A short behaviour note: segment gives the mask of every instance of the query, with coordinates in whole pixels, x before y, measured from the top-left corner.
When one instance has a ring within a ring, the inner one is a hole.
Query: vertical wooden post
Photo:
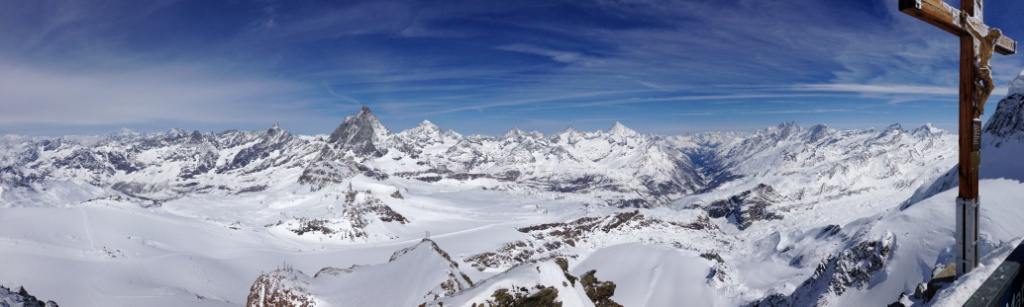
[[[959,98],[959,193],[957,201],[957,266],[956,270],[958,277],[969,272],[977,266],[978,254],[977,248],[978,234],[978,167],[975,163],[974,155],[980,160],[980,152],[976,151],[973,145],[974,131],[974,120],[979,117],[975,109],[976,91],[976,59],[974,38],[968,34],[960,36],[960,75]],[[967,14],[981,20],[982,16],[982,5],[981,0],[961,0],[961,10]]]

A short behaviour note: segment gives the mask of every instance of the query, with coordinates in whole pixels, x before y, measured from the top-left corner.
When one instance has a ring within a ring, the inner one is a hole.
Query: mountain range
[[[1024,80],[1017,79],[984,128],[982,154],[982,250],[985,265],[929,298],[921,294],[931,276],[953,260],[953,202],[956,184],[957,136],[928,124],[908,130],[897,124],[880,129],[840,130],[821,125],[805,127],[789,122],[752,132],[722,132],[667,136],[639,133],[617,122],[604,132],[567,129],[550,135],[513,129],[500,136],[463,135],[425,121],[411,129],[395,133],[387,129],[367,107],[349,116],[329,135],[294,135],[276,124],[263,131],[188,132],[179,129],[145,134],[128,131],[98,136],[31,137],[8,135],[0,139],[0,256],[17,267],[0,271],[0,285],[22,285],[61,304],[232,305],[450,305],[557,302],[573,305],[743,305],[762,306],[930,304],[962,302],[1020,239],[1024,229],[1013,222],[1024,214],[1013,202],[1024,196],[1024,165],[1018,158],[1024,150]]]

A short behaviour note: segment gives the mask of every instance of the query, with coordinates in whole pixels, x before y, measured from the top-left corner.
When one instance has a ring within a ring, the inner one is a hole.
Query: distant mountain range
[[[875,305],[923,303],[922,283],[952,260],[953,194],[956,186],[957,136],[929,125],[906,129],[897,124],[878,130],[839,130],[820,125],[805,127],[789,122],[754,132],[720,132],[669,136],[641,134],[617,122],[606,131],[580,131],[571,127],[550,135],[513,129],[500,136],[463,135],[427,122],[394,134],[365,106],[359,113],[348,116],[330,135],[293,135],[276,124],[264,131],[131,133],[43,138],[6,135],[0,139],[0,207],[1,233],[35,228],[39,217],[54,218],[53,230],[0,236],[0,252],[21,257],[23,265],[54,265],[81,258],[80,266],[125,264],[131,268],[186,255],[194,273],[129,275],[146,280],[130,287],[152,286],[182,302],[190,298],[206,304],[290,305],[351,303],[362,305],[450,305],[555,302],[577,305],[678,305],[680,298],[697,305]],[[1023,210],[1014,205],[1024,192],[1024,79],[999,104],[984,129],[982,153],[982,250],[990,264],[1021,241]],[[312,276],[289,266],[256,275],[278,259],[316,259]],[[227,245],[250,258],[232,258],[216,248],[189,251],[176,242],[194,241],[211,246]],[[953,301],[970,291],[965,281],[936,295]],[[151,226],[112,230],[132,223],[124,216],[147,219]],[[78,299],[117,288],[75,290]],[[208,278],[204,287],[185,282],[197,272]],[[110,223],[98,228],[88,221],[97,215]],[[36,257],[40,250],[63,254],[59,257]],[[984,279],[985,268],[963,280]],[[249,287],[245,298],[228,290]],[[243,272],[216,273],[219,265]],[[30,277],[33,286],[53,276]],[[211,286],[211,277],[231,286]],[[0,274],[0,282],[22,276]]]

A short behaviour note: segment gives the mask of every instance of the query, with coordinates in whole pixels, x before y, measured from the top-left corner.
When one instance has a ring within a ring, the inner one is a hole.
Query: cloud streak
[[[895,94],[907,94],[911,95],[915,94],[928,95],[958,95],[958,89],[954,88],[933,86],[893,85],[878,85],[856,84],[806,84],[793,87],[793,90],[800,91],[833,92],[847,92],[867,94],[868,93]]]
[[[289,123],[287,118],[306,118],[304,133],[326,132],[359,104],[369,104],[388,125],[411,126],[428,116],[432,121],[465,122],[466,133],[495,133],[525,122],[632,116],[652,121],[649,126],[671,126],[668,114],[703,115],[716,125],[766,123],[802,117],[823,122],[878,121],[850,105],[870,105],[871,111],[898,114],[884,119],[895,121],[924,121],[938,114],[912,109],[932,101],[944,101],[957,94],[957,38],[895,10],[897,0],[825,2],[815,0],[775,1],[520,1],[496,3],[461,1],[430,3],[385,0],[318,3],[265,1],[196,3],[185,1],[140,2],[84,0],[69,4],[41,0],[24,3],[0,3],[0,42],[0,79],[0,127],[14,131],[21,125],[123,125],[135,128],[171,123],[227,128],[257,121]],[[986,22],[1005,29],[1024,28],[1011,11],[1024,1],[988,0]],[[1020,57],[995,57],[992,63],[997,84],[1010,82],[1024,64]],[[775,100],[781,99],[815,106],[797,114]],[[746,116],[741,120],[715,112],[726,107]],[[1005,87],[999,87],[992,97],[1005,95]]]
[[[73,71],[41,68],[0,61],[0,114],[0,126],[9,131],[21,126],[59,125],[100,126],[133,126],[151,123],[183,125],[264,125],[277,121],[287,121],[305,117],[319,117],[309,108],[317,106],[314,100],[296,100],[296,94],[308,90],[305,85],[279,80],[253,78],[243,79],[215,74],[199,68],[185,66],[165,65],[124,70],[100,71]]]

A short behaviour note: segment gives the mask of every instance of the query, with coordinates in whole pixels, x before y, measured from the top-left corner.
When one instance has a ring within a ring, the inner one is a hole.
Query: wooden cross
[[[976,41],[968,27],[972,27],[984,35],[989,32],[989,27],[983,24],[982,0],[961,0],[961,10],[969,17],[965,20],[961,18],[961,11],[949,6],[942,0],[899,0],[899,10],[905,13],[960,37],[959,122],[959,194],[957,200],[957,247],[956,273],[958,277],[976,267],[978,263],[978,167],[980,163],[980,138],[981,134],[980,109],[986,101],[977,101],[987,98],[987,93],[981,96],[977,95],[979,77],[977,68],[979,64]],[[996,39],[994,51],[1006,55],[1016,53],[1016,42],[1004,35]],[[991,79],[987,79],[988,84],[991,89]]]

